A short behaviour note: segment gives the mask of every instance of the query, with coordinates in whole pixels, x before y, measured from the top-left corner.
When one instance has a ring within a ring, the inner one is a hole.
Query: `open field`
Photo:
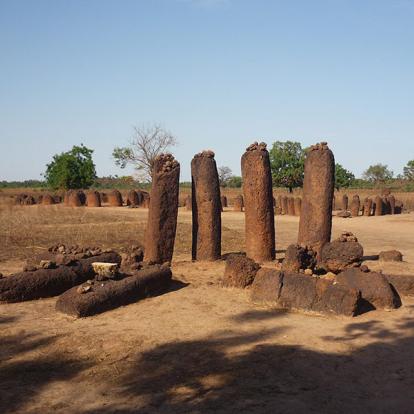
[[[170,292],[90,318],[76,320],[54,311],[55,298],[0,306],[0,412],[53,413],[214,413],[333,412],[338,413],[387,412],[410,413],[414,402],[414,298],[403,297],[403,307],[392,312],[375,311],[354,318],[334,317],[286,312],[252,304],[247,291],[221,288],[220,283],[225,263],[190,262],[191,213],[180,208],[173,272],[176,282]],[[122,208],[71,208],[57,206],[1,207],[0,212],[0,271],[6,274],[19,270],[25,258],[57,242],[119,248],[143,241],[147,210]],[[381,250],[396,248],[403,251],[405,262],[395,264],[366,262],[371,268],[397,274],[414,274],[414,214],[333,220],[334,238],[343,230],[353,231],[364,245],[366,255],[376,254]],[[244,250],[244,213],[225,211],[223,215],[223,253]],[[298,217],[276,216],[277,256],[282,258],[285,247],[297,239]]]

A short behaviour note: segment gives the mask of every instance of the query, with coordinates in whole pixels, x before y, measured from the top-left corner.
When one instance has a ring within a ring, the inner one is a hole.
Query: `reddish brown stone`
[[[233,210],[238,212],[242,212],[244,207],[244,200],[242,195],[237,195],[234,200],[233,205]]]
[[[87,203],[86,203],[88,207],[101,207],[101,203],[100,196],[99,192],[95,191],[90,191],[86,194],[87,198]]]
[[[83,205],[82,202],[80,194],[80,192],[74,190],[70,190],[68,196],[68,206],[71,207],[79,207]]]
[[[49,194],[44,194],[42,198],[42,205],[51,205],[55,204],[55,201],[53,197]]]
[[[380,196],[376,196],[375,199],[375,216],[382,216],[383,214],[383,209],[384,209],[383,205],[383,201],[381,197]]]
[[[248,147],[242,157],[241,164],[243,183],[243,189],[245,204],[245,239],[247,256],[258,262],[273,260],[275,257],[275,234],[273,204],[272,185],[272,179],[270,165],[269,154],[264,143],[259,144],[255,143]]]
[[[342,197],[342,201],[341,206],[342,210],[346,211],[347,209],[348,211],[348,197],[345,193]]]
[[[287,251],[286,249],[285,257],[282,263],[282,270],[292,272],[299,272],[300,270],[311,269],[313,270],[316,264],[316,254],[310,249],[297,245],[293,244],[288,246]]]
[[[337,274],[347,268],[360,265],[362,261],[363,253],[363,248],[360,243],[353,241],[347,241],[345,242],[338,240],[324,244],[320,256],[321,266],[325,268],[326,270]]]
[[[357,217],[359,216],[360,206],[360,199],[358,195],[354,195],[351,204],[351,209],[350,207],[352,217]]]
[[[335,175],[335,163],[333,154],[325,142],[310,147],[305,160],[305,171],[302,204],[302,213],[300,217],[299,226],[298,244],[311,247],[315,251],[319,257],[323,245],[329,242],[331,237],[332,217],[332,203],[334,191]]]
[[[295,214],[295,202],[294,197],[288,197],[288,203],[287,201],[288,207],[288,215],[294,216]]]
[[[177,222],[179,190],[179,185],[180,165],[171,154],[161,154],[154,160],[152,188],[151,189],[148,219],[146,234],[145,253],[145,259],[150,262],[161,264],[167,262],[171,262],[173,254]]]
[[[370,216],[372,211],[372,199],[370,198],[365,198],[364,202],[363,213],[364,216]]]
[[[282,196],[281,199],[281,214],[283,215],[287,215],[288,213],[288,197],[286,196]]]
[[[239,254],[232,254],[227,258],[226,263],[223,281],[223,286],[228,287],[235,287],[244,288],[252,284],[256,274],[260,267],[258,264],[251,259]]]
[[[395,210],[396,202],[395,197],[393,195],[389,195],[387,198],[387,201],[389,205],[389,214],[395,214]]]
[[[224,195],[223,194],[220,198],[221,200],[221,204],[222,208],[228,207],[228,201],[226,196]]]
[[[381,251],[379,254],[379,260],[384,261],[393,261],[400,262],[403,260],[403,256],[401,252],[397,250],[390,250],[388,251]]]
[[[195,155],[191,163],[192,185],[192,260],[218,260],[221,256],[221,210],[220,189],[219,180],[213,151],[204,151]]]
[[[114,189],[108,195],[108,202],[111,207],[121,207],[123,204],[122,196],[120,192],[118,190]]]
[[[296,197],[294,200],[294,212],[296,216],[300,216],[301,214],[302,203],[302,199],[300,197]]]
[[[126,201],[127,206],[138,206],[142,204],[142,198],[143,200],[142,193],[140,192],[138,192],[134,190],[130,190],[129,192],[128,190]]]

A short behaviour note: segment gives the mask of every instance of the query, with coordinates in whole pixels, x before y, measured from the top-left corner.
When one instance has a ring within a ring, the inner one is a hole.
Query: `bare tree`
[[[124,168],[129,164],[133,165],[143,178],[149,181],[151,180],[153,164],[156,157],[162,153],[166,152],[171,147],[177,145],[177,140],[169,131],[165,129],[159,124],[154,124],[149,126],[147,125],[133,126],[134,131],[133,136],[128,147],[115,147],[112,154],[117,166]]]
[[[232,176],[232,170],[228,167],[226,166],[222,166],[218,168],[218,174],[220,186],[224,187],[226,186],[228,181]]]

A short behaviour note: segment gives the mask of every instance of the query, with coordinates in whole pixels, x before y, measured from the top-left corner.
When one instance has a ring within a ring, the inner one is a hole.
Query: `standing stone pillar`
[[[149,207],[148,220],[145,240],[145,260],[156,263],[160,263],[171,262],[173,254],[176,231],[178,208],[179,186],[180,165],[171,154],[161,154],[154,160],[152,183]]]
[[[192,260],[217,260],[221,258],[221,208],[220,187],[216,164],[213,151],[204,151],[195,155],[191,163],[192,187]]]
[[[335,175],[335,163],[333,153],[328,147],[326,142],[311,146],[308,151],[306,156],[302,203],[302,209],[299,224],[298,244],[310,247],[316,252],[319,258],[323,245],[330,241],[332,224],[332,203],[334,191]]]
[[[351,216],[353,217],[357,217],[359,216],[360,204],[360,199],[358,195],[354,195],[351,204]]]
[[[101,207],[101,200],[99,192],[95,191],[89,191],[86,196],[87,196],[87,201],[86,203],[88,207]]]
[[[300,197],[296,197],[294,200],[294,212],[296,216],[300,216],[301,215],[302,199]]]
[[[228,205],[228,201],[226,196],[223,195],[220,197],[221,201],[222,208],[226,207],[227,209]]]
[[[341,203],[342,209],[343,211],[347,211],[348,209],[348,197],[345,193],[342,197],[342,205]]]
[[[244,200],[242,195],[237,195],[234,200],[233,210],[238,212],[242,212],[243,210],[244,204]]]
[[[281,201],[281,214],[283,215],[287,215],[288,213],[288,197],[286,196],[282,196]]]
[[[332,210],[335,211],[336,209],[336,199],[335,194],[333,197]]]
[[[381,197],[380,196],[376,196],[375,199],[375,216],[382,216],[383,214],[383,201]]]
[[[279,215],[282,214],[282,206],[281,208],[282,200],[281,202],[282,198],[281,195],[278,195],[276,201],[275,210],[274,208],[274,213],[275,215]]]
[[[371,215],[372,205],[372,199],[367,197],[364,201],[364,208],[363,212],[364,216],[368,216],[367,217]]]
[[[389,202],[390,208],[390,214],[395,214],[395,199],[394,195],[389,195],[387,198]]]
[[[185,206],[187,211],[191,211],[192,209],[192,199],[191,195],[188,195],[185,200]]]
[[[257,142],[248,147],[242,157],[241,162],[241,166],[243,181],[243,189],[245,205],[245,229],[246,253],[248,257],[258,262],[269,261],[275,259],[275,234],[273,204],[272,183],[269,155],[265,143],[258,144]]]
[[[288,197],[288,215],[294,216],[295,215],[294,198],[295,197]]]

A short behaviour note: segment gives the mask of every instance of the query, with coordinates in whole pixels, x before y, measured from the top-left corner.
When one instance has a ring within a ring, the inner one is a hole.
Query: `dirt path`
[[[353,318],[332,317],[286,312],[253,305],[249,300],[247,291],[221,288],[219,283],[224,267],[223,263],[191,263],[188,255],[179,254],[174,258],[173,271],[177,282],[169,293],[86,319],[73,319],[54,312],[55,298],[18,304],[0,304],[0,413],[209,413],[412,413],[414,400],[414,298],[403,298],[404,307],[392,312],[376,311]],[[378,218],[334,219],[334,234],[346,229],[356,233],[364,245],[367,254],[376,254],[381,249],[398,248],[404,253],[407,262],[398,265],[398,272],[414,273],[414,215]],[[278,242],[278,249],[282,250],[295,239],[299,219],[292,217],[278,217],[276,221]],[[225,240],[230,246],[243,245],[243,213],[224,213],[223,224],[235,240]],[[180,211],[180,223],[187,225],[190,213]],[[381,266],[389,271],[396,267]],[[125,210],[129,214],[144,214]]]

